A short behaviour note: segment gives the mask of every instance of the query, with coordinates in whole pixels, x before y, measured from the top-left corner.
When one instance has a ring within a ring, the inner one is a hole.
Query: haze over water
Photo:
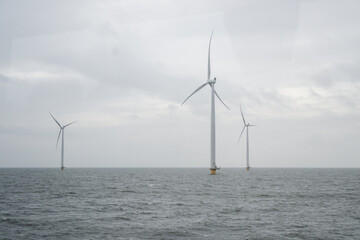
[[[251,169],[248,173],[243,169],[221,169],[215,177],[208,174],[208,169],[69,169],[62,171],[58,169],[0,169],[0,219],[1,239],[356,239],[360,234],[360,184],[360,169]]]

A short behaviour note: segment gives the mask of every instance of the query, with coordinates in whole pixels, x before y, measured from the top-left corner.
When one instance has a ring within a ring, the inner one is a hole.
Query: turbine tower
[[[78,121],[76,121],[72,122],[66,125],[62,126],[60,124],[54,117],[50,112],[49,113],[54,120],[60,128],[59,134],[57,140],[56,148],[57,148],[60,136],[60,135],[62,136],[62,140],[61,155],[61,170],[64,170],[64,129],[68,126],[76,122]]]
[[[215,173],[216,175],[216,170],[219,169],[216,165],[215,158],[215,146],[216,148],[215,141],[215,102],[214,98],[215,94],[217,98],[223,103],[225,107],[229,109],[226,105],[221,99],[217,93],[215,89],[216,78],[212,79],[211,78],[210,56],[210,49],[213,32],[212,31],[209,43],[208,54],[208,68],[207,81],[190,94],[183,102],[182,105],[193,95],[208,84],[211,88],[211,115],[210,136],[210,164],[211,162],[210,169],[210,174],[214,175]]]
[[[253,126],[257,126],[256,125],[252,125],[248,123],[246,123],[241,107],[241,105],[240,104],[240,109],[243,121],[244,122],[244,126],[239,137],[238,142],[238,144],[243,133],[245,128],[246,128],[246,136],[247,134],[246,141],[246,150],[247,148],[246,155],[246,169],[248,172],[250,168],[249,161],[249,133],[248,128]]]

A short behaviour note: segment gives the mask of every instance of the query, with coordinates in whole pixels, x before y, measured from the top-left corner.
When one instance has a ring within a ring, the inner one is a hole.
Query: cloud
[[[218,148],[219,166],[240,166],[241,155],[235,145],[242,126],[239,104],[241,103],[248,120],[258,126],[252,133],[254,163],[258,166],[312,166],[314,161],[320,166],[327,166],[328,157],[336,167],[335,156],[342,156],[334,147],[345,148],[344,143],[357,142],[359,134],[354,130],[358,125],[360,100],[358,96],[359,88],[359,18],[357,1],[248,1],[154,1],[150,3],[143,1],[75,1],[69,2],[32,0],[26,3],[2,0],[0,10],[0,47],[0,136],[3,156],[12,158],[4,166],[11,166],[12,161],[19,165],[25,162],[20,158],[27,158],[42,165],[53,149],[42,152],[43,146],[50,146],[57,135],[56,126],[48,114],[49,110],[62,122],[80,121],[69,131],[69,145],[74,146],[72,154],[74,166],[102,166],[103,161],[108,166],[208,166],[209,148],[210,87],[206,87],[181,106],[181,102],[207,79],[207,57],[210,32],[214,30],[211,49],[211,64],[212,76],[217,78],[216,90],[231,110],[230,112],[216,100],[216,115]],[[346,147],[348,155],[358,156],[357,148],[350,144]],[[321,152],[328,149],[329,153],[322,158]],[[349,160],[346,166],[359,166]],[[20,147],[24,152],[14,153]]]

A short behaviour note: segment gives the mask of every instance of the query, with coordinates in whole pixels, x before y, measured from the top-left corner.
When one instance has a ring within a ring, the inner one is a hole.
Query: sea
[[[59,169],[31,168],[26,169],[14,168],[0,168],[0,239],[228,239],[360,239],[360,169],[322,169],[252,168],[248,171],[237,168],[223,168],[214,175],[209,175],[209,169],[203,168],[72,168]]]

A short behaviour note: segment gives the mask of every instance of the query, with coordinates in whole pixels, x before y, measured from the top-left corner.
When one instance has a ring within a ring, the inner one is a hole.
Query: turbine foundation
[[[246,171],[249,171],[250,169],[250,167],[246,167]]]
[[[61,170],[64,170],[64,167],[61,167]]]
[[[216,175],[216,168],[210,168],[210,175]]]

